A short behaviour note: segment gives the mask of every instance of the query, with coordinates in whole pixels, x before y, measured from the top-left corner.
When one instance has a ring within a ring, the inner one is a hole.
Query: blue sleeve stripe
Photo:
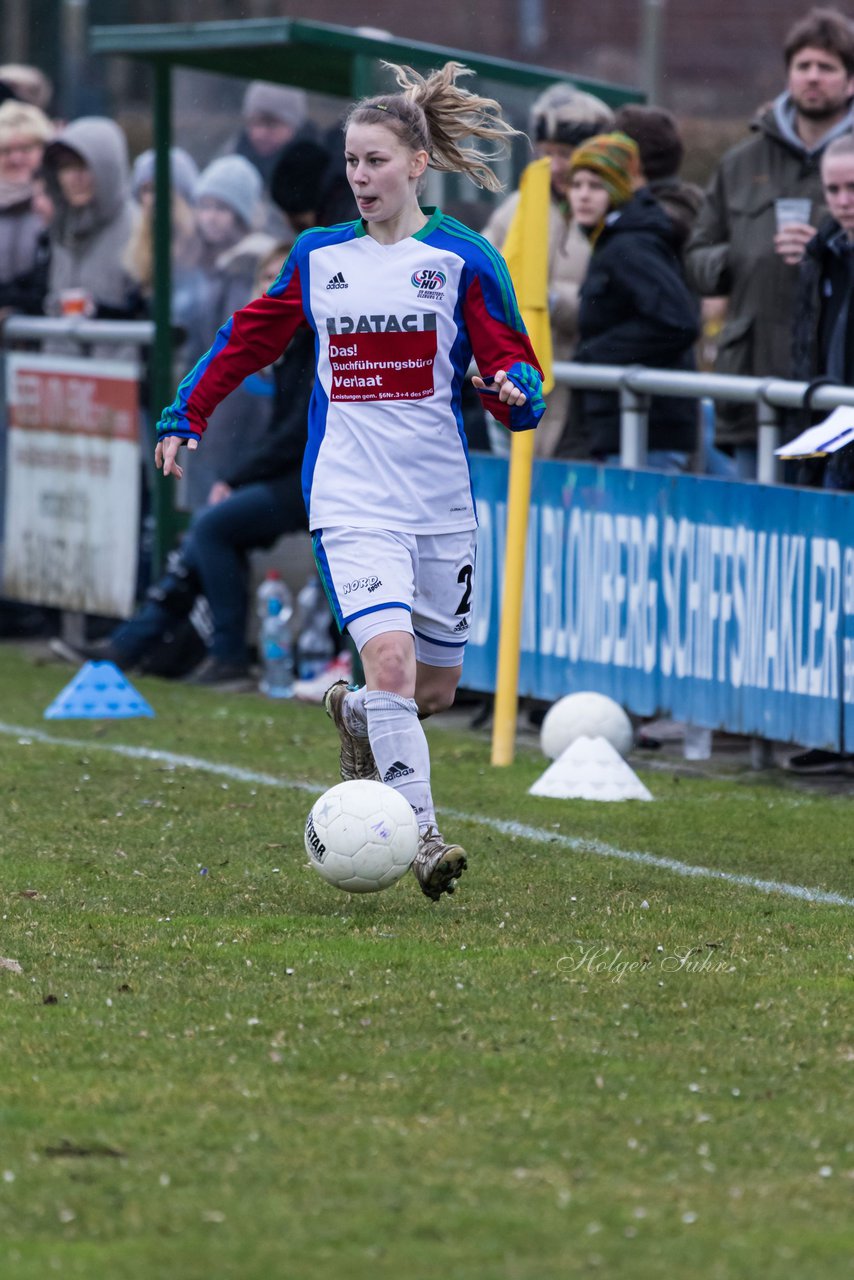
[[[522,363],[518,363],[513,366],[513,370],[511,376],[513,381],[520,385],[522,390],[529,391],[534,394],[539,393],[542,384],[542,380],[533,368],[529,365]]]
[[[488,260],[500,289],[504,308],[506,322],[508,326],[522,333],[527,332],[516,302],[514,289],[507,265],[500,253],[485,238],[465,227],[454,219],[445,217],[442,222],[441,227],[449,236],[464,240],[480,250]]]
[[[175,400],[171,406],[164,410],[158,425],[158,435],[171,434],[185,435],[188,430],[186,423],[186,407],[194,389],[204,375],[212,360],[226,347],[231,336],[233,316],[219,329],[213,344],[184,378],[179,385]],[[180,423],[178,429],[174,430],[176,423]],[[198,433],[189,432],[190,437]]]
[[[493,270],[495,281],[500,289],[504,310],[504,318],[509,328],[515,329],[520,333],[525,333],[525,325],[516,302],[516,294],[506,262],[496,248],[482,237],[459,224],[448,230],[448,234],[468,242],[483,252]]]
[[[507,372],[510,379],[526,393],[527,399],[525,404],[520,406],[511,406],[509,427],[511,431],[532,429],[545,411],[545,401],[542,394],[542,381],[538,372],[527,363],[519,362],[513,364]]]

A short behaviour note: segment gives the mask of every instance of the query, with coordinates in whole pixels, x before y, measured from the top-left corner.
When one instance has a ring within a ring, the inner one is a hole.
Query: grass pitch
[[[851,1126],[853,909],[619,859],[610,849],[853,896],[852,799],[808,791],[732,769],[727,777],[640,771],[657,803],[608,805],[535,799],[526,794],[544,762],[524,750],[510,770],[492,770],[484,737],[431,729],[436,793],[446,831],[470,850],[470,868],[456,896],[432,907],[409,877],[383,895],[347,898],[307,868],[301,832],[312,795],[335,781],[335,734],[320,710],[140,679],[137,686],[158,712],[155,721],[45,723],[41,713],[71,673],[0,649],[0,720],[84,745],[47,744],[34,735],[2,733],[2,955],[23,970],[1,970],[0,1274],[11,1278],[317,1280],[338,1277],[426,1280],[551,1280],[563,1277],[830,1280],[851,1274],[854,1144]],[[118,744],[175,752],[304,784],[302,790],[114,753]]]

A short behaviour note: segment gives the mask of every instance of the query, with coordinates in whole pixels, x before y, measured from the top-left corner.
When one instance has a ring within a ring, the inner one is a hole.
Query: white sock
[[[355,690],[348,690],[343,703],[343,716],[347,730],[356,737],[368,738],[368,730],[365,705],[366,686],[363,686]]]
[[[367,717],[368,735],[381,780],[405,796],[415,812],[420,828],[435,824],[435,813],[430,786],[430,764],[428,744],[420,721],[416,702],[391,692],[373,690],[366,693],[364,707]]]

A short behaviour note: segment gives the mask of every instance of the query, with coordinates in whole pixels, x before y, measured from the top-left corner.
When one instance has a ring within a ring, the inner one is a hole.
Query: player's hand
[[[155,461],[157,469],[162,469],[164,477],[173,474],[180,479],[183,475],[183,469],[176,461],[179,448],[184,445],[193,450],[198,448],[198,440],[194,439],[186,440],[177,436],[164,436],[158,442],[155,449]]]
[[[480,376],[474,375],[472,379],[473,386],[479,390],[490,390],[497,391],[499,400],[510,405],[523,405],[527,399],[526,394],[512,382],[504,370],[498,370],[494,376],[491,388],[487,388],[486,384]]]

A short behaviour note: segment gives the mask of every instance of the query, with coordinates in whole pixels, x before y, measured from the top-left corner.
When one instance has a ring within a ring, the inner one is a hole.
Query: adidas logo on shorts
[[[403,777],[409,776],[414,774],[413,768],[400,761],[395,761],[389,768],[383,778],[384,784],[390,784]]]
[[[330,279],[326,286],[326,290],[348,289],[349,285],[345,280],[342,272],[338,272]]]

